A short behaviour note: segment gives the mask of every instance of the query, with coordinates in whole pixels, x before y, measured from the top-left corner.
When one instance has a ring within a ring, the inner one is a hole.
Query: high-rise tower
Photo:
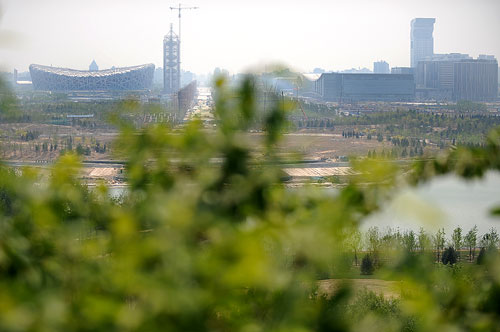
[[[432,56],[434,53],[434,46],[433,33],[435,18],[416,18],[411,21],[411,67],[416,67],[419,61],[428,56]]]
[[[171,24],[169,33],[164,37],[163,46],[163,59],[164,81],[164,92],[168,94],[172,94],[178,92],[180,88],[180,55],[179,48],[180,44],[179,37],[173,32],[173,28]]]
[[[374,62],[373,69],[374,67],[373,72],[375,73],[384,74],[388,74],[391,72],[390,69],[389,65],[386,61],[380,60],[381,61]]]

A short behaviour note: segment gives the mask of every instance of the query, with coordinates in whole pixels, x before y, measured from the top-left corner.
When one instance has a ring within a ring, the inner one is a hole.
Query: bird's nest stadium
[[[152,85],[155,68],[154,64],[148,64],[130,67],[119,68],[96,71],[83,71],[64,68],[59,68],[32,64],[29,68],[34,89],[44,91],[136,91],[149,90]]]

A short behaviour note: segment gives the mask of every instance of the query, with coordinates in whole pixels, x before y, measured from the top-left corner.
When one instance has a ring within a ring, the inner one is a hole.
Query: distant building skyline
[[[496,100],[498,93],[498,63],[494,56],[480,55],[476,60],[466,54],[461,54],[453,53],[451,54],[440,54],[429,57],[419,62],[416,71],[417,94],[419,98],[446,101],[472,100],[475,101],[489,101]]]
[[[417,88],[423,89],[427,90],[424,95],[425,98],[443,100],[452,100],[455,81],[455,74],[454,64],[458,61],[472,59],[468,54],[451,53],[449,54],[436,54],[424,58],[417,64],[416,71],[416,80]]]
[[[485,59],[471,59],[467,60],[462,60],[454,64],[454,82],[453,99],[456,101],[462,100],[483,101],[493,101],[497,100],[498,94],[498,64],[497,60]]]
[[[500,2],[489,0],[466,1],[462,0],[382,0],[376,3],[368,0],[354,0],[347,2],[312,0],[305,7],[303,2],[278,0],[266,3],[262,0],[247,2],[223,0],[208,0],[185,3],[201,8],[183,18],[182,67],[196,73],[207,73],[218,67],[227,69],[231,74],[254,69],[258,71],[274,63],[280,63],[300,72],[311,72],[316,66],[333,72],[351,68],[372,68],[374,59],[383,59],[396,68],[410,66],[410,20],[416,17],[433,17],[437,19],[434,33],[435,53],[461,52],[476,57],[480,54],[493,54],[500,57],[500,39],[492,37],[496,31],[500,31]],[[153,63],[162,68],[163,61],[161,41],[169,29],[169,22],[177,23],[177,14],[168,9],[173,3],[156,0],[135,1],[131,0],[115,1],[88,0],[84,1],[50,0],[3,0],[1,4],[0,39],[0,70],[11,72],[15,68],[24,73],[31,63],[42,63],[57,66],[87,70],[89,61],[95,59],[101,68],[122,67],[138,63]]]
[[[373,73],[385,74],[389,74],[391,71],[390,72],[390,67],[388,63],[385,61],[382,60],[374,62],[373,67]]]
[[[415,73],[415,68],[407,67],[392,67],[391,70],[391,74],[401,74],[414,75]]]

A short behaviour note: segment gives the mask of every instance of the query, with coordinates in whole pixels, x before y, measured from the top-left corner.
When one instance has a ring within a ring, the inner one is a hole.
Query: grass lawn
[[[327,279],[318,281],[319,289],[319,293],[329,295],[333,294],[343,283],[350,283],[353,288],[355,292],[360,291],[365,289],[369,291],[373,291],[374,293],[383,295],[386,299],[393,298],[399,298],[401,295],[400,291],[400,287],[401,283],[398,281],[390,281],[378,279]]]

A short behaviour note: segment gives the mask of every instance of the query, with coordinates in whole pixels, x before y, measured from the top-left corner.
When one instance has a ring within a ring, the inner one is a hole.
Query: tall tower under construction
[[[171,24],[169,33],[164,37],[163,46],[164,89],[164,93],[171,94],[178,92],[180,88],[180,40],[178,36],[173,31],[172,25]]]

